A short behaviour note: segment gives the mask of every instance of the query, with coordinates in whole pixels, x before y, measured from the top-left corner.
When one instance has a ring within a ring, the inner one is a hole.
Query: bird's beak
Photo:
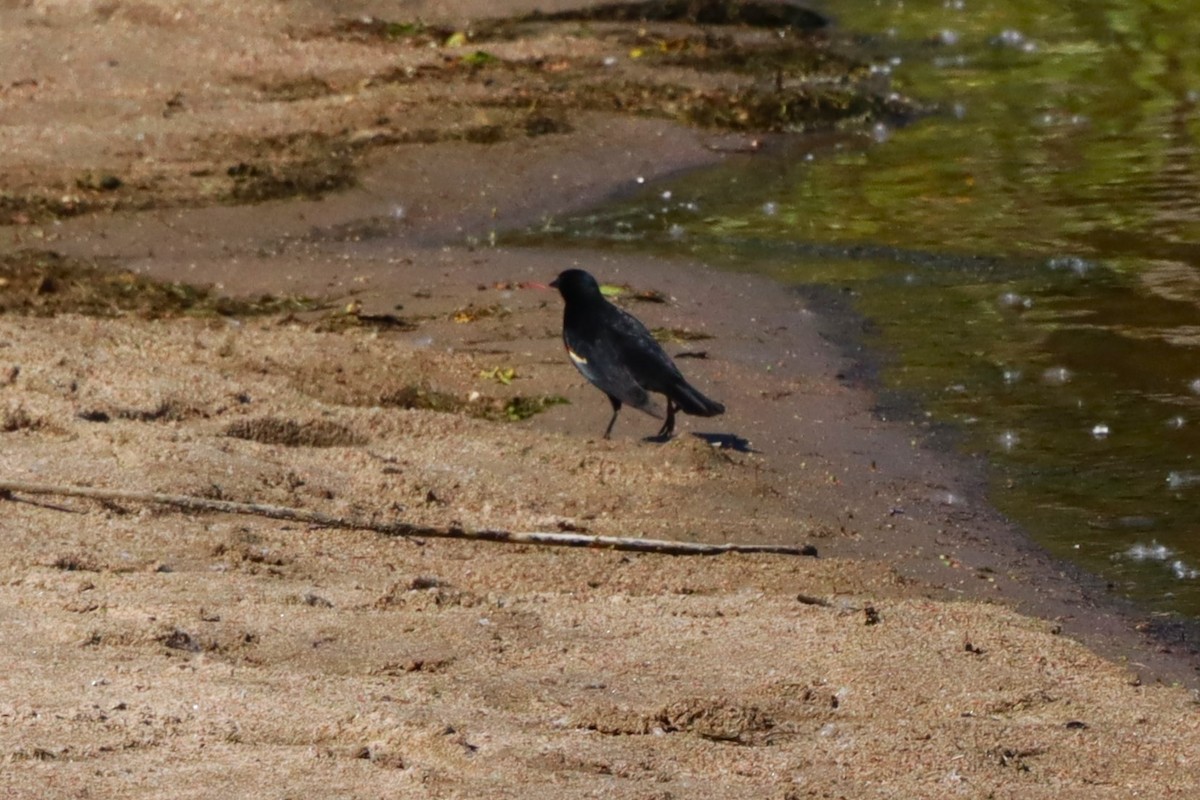
[[[554,281],[550,282],[549,287],[556,289],[560,288],[559,287],[559,282],[557,278]]]

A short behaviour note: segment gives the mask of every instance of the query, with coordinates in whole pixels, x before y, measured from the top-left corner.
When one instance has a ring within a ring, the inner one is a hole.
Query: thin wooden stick
[[[242,503],[189,496],[76,486],[65,486],[0,480],[0,500],[15,500],[14,493],[79,497],[100,500],[165,505],[189,511],[250,515],[297,522],[331,528],[368,530],[390,536],[445,538],[513,544],[592,548],[674,555],[716,555],[726,553],[758,553],[800,556],[817,556],[816,548],[811,545],[796,546],[767,544],[717,544],[549,532],[513,532],[497,530],[465,530],[457,527],[439,528],[414,525],[400,521],[382,522],[333,516],[319,512],[274,505]]]

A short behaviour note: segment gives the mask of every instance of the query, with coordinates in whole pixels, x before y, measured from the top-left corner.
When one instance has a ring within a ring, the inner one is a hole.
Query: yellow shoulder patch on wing
[[[577,364],[584,365],[588,363],[587,359],[579,355],[571,349],[572,348],[567,347],[567,353],[571,360]]]

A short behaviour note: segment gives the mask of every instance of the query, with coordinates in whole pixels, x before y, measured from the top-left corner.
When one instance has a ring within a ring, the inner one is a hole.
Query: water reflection
[[[1158,605],[1200,615],[1200,436],[1200,382],[1200,155],[1196,135],[1200,125],[1200,17],[1183,7],[1118,0],[1064,3],[849,0],[832,8],[847,27],[874,32],[872,58],[905,92],[939,101],[944,113],[883,135],[798,142],[771,157],[745,158],[610,209],[548,225],[545,234],[698,255],[714,264],[759,271],[793,283],[854,286],[858,309],[876,322],[877,344],[899,356],[884,377],[889,387],[915,397],[940,420],[960,423],[967,447],[992,455],[996,467],[995,500],[1051,548],[1109,576],[1120,590]]]

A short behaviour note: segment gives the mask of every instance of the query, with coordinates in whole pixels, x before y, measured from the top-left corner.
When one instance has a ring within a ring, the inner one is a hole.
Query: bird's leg
[[[672,399],[668,397],[667,402],[667,410],[666,419],[663,425],[660,429],[657,435],[658,438],[665,438],[673,435],[675,420],[675,415],[677,407]]]
[[[602,438],[609,439],[617,418],[619,412],[622,406],[622,402],[614,397],[608,396],[613,409],[613,413]]]

